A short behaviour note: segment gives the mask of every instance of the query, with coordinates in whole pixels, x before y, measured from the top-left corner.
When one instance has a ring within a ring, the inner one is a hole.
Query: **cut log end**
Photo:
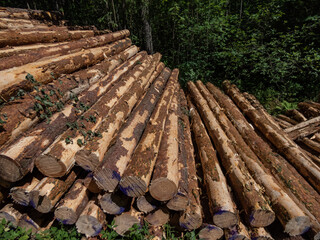
[[[135,216],[131,215],[130,212],[127,212],[114,218],[114,221],[115,225],[114,229],[119,235],[124,236],[129,230],[132,226],[136,225],[140,225],[140,219]]]
[[[301,235],[305,233],[310,229],[311,225],[309,217],[305,216],[302,216],[291,219],[287,224],[286,224],[284,232],[288,233],[290,236],[294,236]]]
[[[154,212],[148,214],[145,218],[146,221],[150,224],[154,226],[161,226],[165,224],[169,221],[169,212],[165,210],[159,209]]]
[[[150,187],[149,191],[152,197],[160,201],[167,201],[173,198],[174,196],[177,192],[177,185],[172,181],[167,178],[157,178],[156,180],[152,181]]]
[[[60,207],[55,210],[55,216],[57,219],[59,221],[64,224],[68,224],[71,225],[77,222],[78,216],[76,212],[74,212],[74,210],[68,207]]]
[[[41,197],[43,196],[41,196],[39,200],[36,208],[39,212],[43,213],[47,213],[51,211],[51,210],[54,206],[53,207],[51,200],[46,196]]]
[[[252,213],[250,217],[250,225],[254,227],[265,227],[271,224],[275,219],[275,214],[273,211],[267,210],[262,210],[260,209],[253,212]]]
[[[21,173],[19,166],[11,158],[4,156],[0,156],[0,167],[1,165],[0,171],[0,175],[2,178],[3,179],[10,182],[15,182],[23,178],[23,176]]]
[[[40,172],[47,176],[52,177],[61,177],[65,175],[66,171],[65,165],[64,165],[57,159],[53,157],[46,155],[40,155],[37,159],[35,163]]]
[[[28,206],[30,201],[30,197],[29,192],[26,192],[25,189],[18,188],[14,188],[12,189],[10,194],[14,202],[23,206]]]
[[[144,195],[147,190],[147,186],[148,187],[145,182],[141,178],[133,176],[128,176],[123,178],[122,178],[120,182],[120,188],[122,192],[128,196],[133,197],[138,197]]]
[[[189,201],[188,197],[184,194],[182,194],[178,192],[167,204],[167,207],[172,210],[177,211],[182,211],[186,210],[187,206],[189,202]]]
[[[129,198],[125,196],[121,196],[121,197],[114,195],[112,194],[114,193],[105,193],[104,196],[103,194],[99,200],[99,202],[101,207],[104,212],[111,215],[118,215],[124,212],[129,202]]]
[[[81,149],[83,150],[78,151],[76,155],[75,156],[75,160],[77,164],[85,170],[88,171],[94,171],[99,164],[100,163],[98,158],[97,155],[90,153],[92,152],[86,149]]]
[[[220,239],[223,235],[224,234],[223,230],[219,227],[210,224],[206,224],[199,232],[199,239],[208,240],[215,240]]]
[[[108,192],[113,192],[119,183],[120,179],[120,175],[116,172],[106,168],[100,168],[102,169],[98,169],[94,174],[94,179],[95,179],[97,184],[99,187],[100,188]]]
[[[101,231],[103,226],[95,217],[89,216],[83,215],[85,216],[80,216],[77,222],[76,221],[76,225],[78,232],[82,233],[86,235],[86,237],[92,237],[98,235]]]
[[[184,212],[180,218],[179,221],[179,225],[184,229],[189,230],[193,230],[199,228],[202,224],[202,218],[201,214],[200,214],[196,212]]]
[[[150,200],[148,200],[152,197],[149,195],[143,195],[145,196],[138,197],[136,201],[137,206],[140,211],[146,213],[148,213],[156,209],[156,207],[153,203],[152,205],[152,199]]]
[[[223,210],[215,213],[213,217],[213,222],[218,226],[222,228],[229,228],[237,224],[238,223],[238,219],[237,214],[234,213],[229,211],[223,211]]]

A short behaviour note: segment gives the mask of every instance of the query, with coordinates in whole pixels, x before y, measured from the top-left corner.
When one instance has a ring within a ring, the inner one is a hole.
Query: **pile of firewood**
[[[0,31],[0,78],[0,97],[2,102],[0,109],[0,196],[1,204],[0,217],[12,222],[14,226],[31,228],[33,232],[48,228],[57,222],[70,225],[75,224],[79,232],[89,237],[98,235],[108,222],[114,220],[116,233],[124,236],[134,224],[141,225],[147,221],[153,235],[159,239],[163,237],[163,225],[170,223],[182,231],[197,230],[202,239],[268,239],[301,235],[318,239],[320,230],[320,171],[317,150],[305,142],[319,143],[319,115],[315,113],[319,104],[313,103],[303,103],[301,109],[288,111],[287,116],[271,117],[253,96],[241,93],[235,86],[226,81],[223,86],[230,98],[212,84],[195,83],[189,82],[187,96],[178,84],[178,69],[172,71],[160,62],[162,54],[149,55],[131,44],[128,30],[93,36],[98,32],[90,30],[54,30],[62,26],[43,28],[30,18],[30,10],[0,9],[0,21],[26,19],[35,26],[29,29],[22,24],[14,30],[6,23],[7,29]],[[274,226],[275,219],[280,222],[282,227]]]

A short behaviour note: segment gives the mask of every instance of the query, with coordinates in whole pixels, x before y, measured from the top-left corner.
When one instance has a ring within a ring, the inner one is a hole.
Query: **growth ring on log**
[[[175,183],[167,178],[161,177],[163,178],[158,178],[152,182],[149,189],[151,196],[157,200],[162,201],[167,201],[173,198],[173,197],[177,192],[177,187]]]

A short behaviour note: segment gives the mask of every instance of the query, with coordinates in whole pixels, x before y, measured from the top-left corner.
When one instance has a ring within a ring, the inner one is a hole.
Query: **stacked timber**
[[[44,230],[57,223],[76,226],[77,230],[88,238],[98,236],[101,230],[114,221],[114,231],[124,237],[134,225],[141,226],[146,222],[155,239],[163,239],[166,223],[174,225],[181,233],[196,230],[201,239],[278,239],[279,234],[285,237],[300,236],[319,240],[320,224],[319,177],[320,133],[319,104],[311,102],[299,103],[299,107],[273,119],[254,96],[241,92],[227,81],[223,84],[226,94],[210,83],[188,82],[186,94],[179,85],[179,69],[170,70],[161,61],[161,54],[149,55],[132,44],[127,30],[97,35],[97,31],[86,28],[80,30],[67,28],[59,14],[20,9],[0,8],[0,54],[0,183],[0,219],[5,219],[17,226],[29,228],[34,232]]]

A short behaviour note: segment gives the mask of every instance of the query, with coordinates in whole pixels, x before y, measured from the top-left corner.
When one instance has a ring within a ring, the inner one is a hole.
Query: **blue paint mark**
[[[90,172],[87,176],[87,177],[91,177],[92,179],[93,175],[93,172]]]
[[[30,204],[33,208],[36,208],[35,204],[31,199]]]
[[[180,192],[178,192],[177,195],[181,196],[185,196],[186,195]]]
[[[121,178],[119,173],[115,171],[113,171],[112,175],[112,179],[117,179],[119,182]]]
[[[120,190],[126,195],[128,196],[128,192],[129,192],[133,191],[132,187],[129,186],[124,188],[125,187],[120,186]]]
[[[251,214],[249,219],[250,223],[254,221],[255,220],[253,216],[253,214]]]
[[[185,229],[188,229],[187,225],[186,225],[182,223],[178,224],[181,225],[179,226]]]
[[[120,207],[119,214],[123,213],[125,210],[125,208],[124,207]]]
[[[208,225],[205,227],[209,229],[209,231],[211,231],[216,229],[218,228],[212,225]]]
[[[307,232],[310,228],[311,227],[307,227],[302,231],[301,235],[302,235]]]
[[[101,232],[102,228],[102,226],[97,226],[99,227],[93,226],[93,228],[95,231],[93,235],[91,236],[96,236],[97,235]]]
[[[227,211],[224,210],[220,210],[216,212],[215,215],[221,215]]]

